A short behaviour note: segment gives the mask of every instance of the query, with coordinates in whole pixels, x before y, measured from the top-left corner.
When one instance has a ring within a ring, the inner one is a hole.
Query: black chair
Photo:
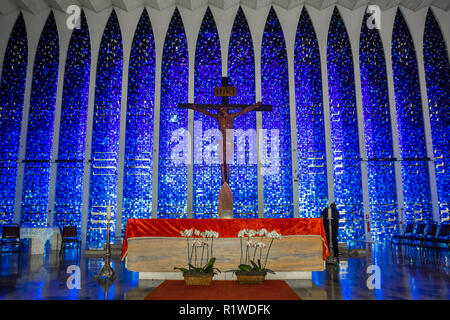
[[[3,228],[1,241],[0,246],[1,250],[0,251],[5,253],[10,252],[18,252],[22,255],[23,248],[23,244],[20,239],[20,229],[19,225],[5,225]],[[10,250],[6,251],[3,251],[3,247],[6,246],[10,246],[12,245],[19,245],[19,250],[15,249]]]
[[[432,239],[433,247],[436,249],[444,249],[439,245],[445,244],[443,245],[447,245],[447,249],[450,249],[450,230],[449,226],[450,226],[448,223],[444,223],[446,224],[441,224],[439,232],[433,240]]]
[[[405,240],[412,235],[414,229],[414,225],[412,222],[408,222],[404,231],[403,234],[399,234],[395,235],[391,238],[391,245],[394,244],[403,244],[403,240]]]
[[[434,240],[436,236],[437,227],[437,223],[433,223],[427,230],[422,237],[418,237],[413,240],[415,240],[419,241],[421,247],[425,248],[429,248],[430,247],[426,244],[429,242]]]
[[[424,237],[425,233],[425,227],[426,227],[425,223],[419,223],[414,233],[413,232],[410,236],[406,237],[408,241],[409,245],[413,246],[414,245],[418,246],[417,245],[417,241],[420,241]]]
[[[12,253],[19,252],[19,261],[18,259],[19,267],[19,273],[21,272],[22,264],[23,244],[20,238],[20,226],[15,224],[10,225],[5,225],[3,226],[1,242],[0,243],[0,259],[3,253]],[[9,250],[3,251],[5,246],[9,247]],[[17,250],[17,246],[19,247]]]
[[[60,251],[60,255],[64,256],[65,250],[67,245],[70,244],[75,244],[77,248],[77,255],[81,248],[81,241],[78,236],[77,228],[74,226],[65,226],[61,231],[62,238]]]

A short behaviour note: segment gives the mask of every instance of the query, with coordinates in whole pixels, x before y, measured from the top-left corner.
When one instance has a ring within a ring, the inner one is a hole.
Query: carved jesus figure
[[[234,119],[238,117],[254,110],[261,107],[262,103],[258,102],[257,104],[249,106],[236,113],[229,113],[228,109],[225,105],[220,107],[217,114],[214,114],[204,109],[199,108],[194,105],[190,106],[190,108],[201,113],[210,117],[218,121],[219,129],[221,133],[222,139],[222,147],[219,151],[219,155],[221,163],[222,180],[222,184],[229,184],[229,163],[233,154],[234,148],[233,136],[234,124]]]

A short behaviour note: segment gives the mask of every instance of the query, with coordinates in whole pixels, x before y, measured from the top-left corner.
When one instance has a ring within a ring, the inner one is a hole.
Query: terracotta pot
[[[215,275],[212,273],[190,273],[187,272],[183,273],[185,283],[187,286],[196,285],[210,285],[213,277]]]
[[[266,274],[268,273],[264,272],[250,272],[238,271],[240,272],[236,272],[237,279],[240,285],[241,284],[260,284],[264,283]]]

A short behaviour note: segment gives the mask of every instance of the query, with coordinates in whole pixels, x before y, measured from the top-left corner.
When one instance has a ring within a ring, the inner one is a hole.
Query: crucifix
[[[220,105],[208,104],[197,104],[183,103],[179,104],[179,108],[185,108],[192,109],[210,117],[218,121],[219,128],[222,138],[222,147],[219,151],[221,164],[222,186],[219,193],[219,217],[224,218],[233,218],[233,199],[231,190],[229,186],[229,178],[230,174],[229,167],[229,163],[233,154],[234,148],[233,135],[229,136],[229,132],[234,130],[234,119],[251,111],[272,111],[272,106],[268,105],[264,105],[260,102],[254,105],[236,104],[229,104],[229,96],[237,96],[237,87],[228,87],[228,77],[222,77],[222,87],[216,87],[214,93],[216,97],[222,97],[222,102]],[[207,110],[217,109],[218,113],[213,113]],[[241,110],[230,114],[229,110]]]

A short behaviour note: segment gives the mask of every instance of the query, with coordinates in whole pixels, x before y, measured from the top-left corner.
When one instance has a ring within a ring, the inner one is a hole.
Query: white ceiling
[[[337,4],[352,10],[364,6],[371,4],[379,5],[382,10],[388,9],[399,5],[412,10],[416,10],[430,6],[434,6],[446,11],[450,9],[450,0],[0,0],[0,14],[6,14],[21,9],[34,14],[49,8],[65,12],[67,7],[74,4],[86,9],[98,12],[113,7],[119,8],[126,11],[131,11],[145,5],[160,10],[177,5],[193,10],[203,6],[209,5],[224,9],[240,4],[254,9],[258,9],[273,4],[277,5],[286,9],[290,9],[305,4],[312,6],[320,10]]]

